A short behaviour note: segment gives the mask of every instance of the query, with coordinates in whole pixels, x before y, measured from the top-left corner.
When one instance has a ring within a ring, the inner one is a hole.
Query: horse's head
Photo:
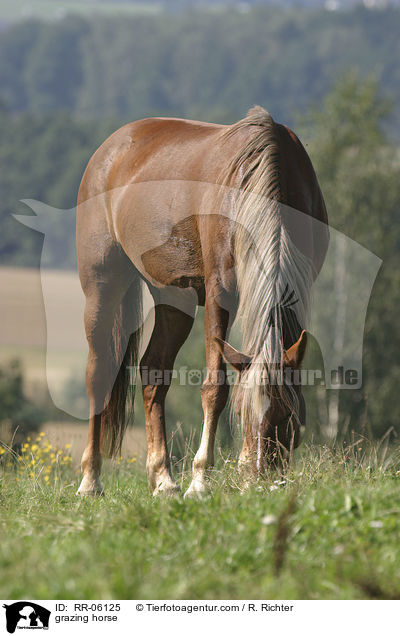
[[[307,333],[303,330],[298,340],[289,348],[283,351],[281,364],[269,365],[268,370],[264,365],[260,373],[254,374],[255,365],[260,364],[252,356],[242,353],[222,340],[216,339],[217,344],[226,362],[239,372],[239,381],[234,402],[235,410],[241,418],[246,438],[240,462],[253,464],[260,473],[267,463],[273,462],[287,450],[295,448],[299,442],[300,425],[305,425],[306,413],[305,402],[301,392],[300,369],[305,353],[307,342]],[[255,378],[263,377],[262,386],[254,390]]]

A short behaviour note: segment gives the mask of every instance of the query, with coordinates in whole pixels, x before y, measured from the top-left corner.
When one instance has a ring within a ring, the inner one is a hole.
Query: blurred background
[[[269,110],[275,119],[296,129],[313,161],[326,200],[331,225],[383,259],[368,308],[364,345],[364,385],[359,391],[339,391],[307,388],[308,418],[306,436],[315,440],[336,439],[342,443],[356,434],[372,438],[396,440],[400,432],[399,386],[400,246],[400,0],[295,0],[254,2],[174,0],[140,2],[103,0],[0,0],[0,321],[0,438],[19,444],[29,431],[42,430],[61,444],[74,438],[73,452],[78,458],[86,435],[86,424],[73,419],[54,406],[46,384],[46,324],[39,268],[44,236],[17,222],[12,214],[30,214],[20,199],[38,199],[58,208],[73,208],[85,163],[108,134],[127,121],[155,115],[176,116],[225,123],[237,122],[256,102]],[[75,254],[73,224],[67,233],[55,216],[51,231],[54,241],[44,263],[50,274],[54,301],[60,312],[60,329],[64,329],[67,297],[70,312],[74,306]],[[199,386],[172,386],[168,401],[168,422],[173,455],[180,457],[196,440],[202,419]],[[56,353],[57,362],[49,372],[71,405],[85,399],[76,377],[75,362],[83,352],[68,347]],[[192,335],[182,351],[176,365],[200,369],[204,368],[202,313],[200,309]],[[144,431],[141,399],[137,399],[135,427],[129,431],[126,452],[144,453]],[[233,441],[227,413],[220,428],[219,444],[226,449]],[[310,346],[308,365],[314,368],[318,361],[318,346]]]

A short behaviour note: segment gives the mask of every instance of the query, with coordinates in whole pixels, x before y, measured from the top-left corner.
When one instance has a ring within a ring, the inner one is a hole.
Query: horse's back
[[[88,165],[81,184],[78,201],[80,208],[81,227],[90,224],[89,216],[96,220],[123,249],[140,272],[163,285],[182,279],[185,271],[189,281],[203,276],[202,255],[203,243],[208,244],[207,253],[212,253],[217,238],[227,244],[226,218],[223,229],[209,217],[220,213],[217,199],[218,185],[233,155],[247,145],[256,131],[256,126],[247,126],[227,136],[230,127],[205,122],[168,118],[152,118],[136,121],[124,126],[111,135],[94,154]],[[304,148],[292,131],[277,123],[281,161],[287,193],[285,204],[326,224],[326,211],[312,164]],[[316,225],[317,231],[313,247],[317,271],[322,263],[327,243],[325,232]],[[154,259],[154,249],[159,257]],[[81,206],[86,200],[90,205]]]
[[[201,161],[202,155],[211,149],[225,127],[221,125],[189,120],[169,118],[149,118],[126,124],[108,137],[91,158],[83,177],[79,195],[79,202],[113,189],[125,186],[138,181],[168,179],[173,180],[193,178],[194,171],[198,180],[210,172],[210,162]]]

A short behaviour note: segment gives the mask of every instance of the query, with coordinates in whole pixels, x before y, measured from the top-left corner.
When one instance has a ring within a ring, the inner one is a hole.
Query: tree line
[[[0,32],[0,98],[9,112],[28,112],[39,115],[61,110],[89,119],[114,116],[126,121],[158,114],[208,119],[223,122],[238,120],[254,102],[264,104],[277,120],[293,123],[295,116],[323,97],[344,70],[354,66],[363,76],[373,74],[379,79],[383,91],[388,91],[396,102],[400,101],[400,76],[397,68],[400,55],[400,9],[368,10],[361,6],[347,11],[280,9],[276,7],[255,7],[244,13],[233,6],[215,13],[190,11],[123,17],[95,17],[90,19],[72,15],[56,22],[24,21]],[[398,111],[393,114],[399,122]]]

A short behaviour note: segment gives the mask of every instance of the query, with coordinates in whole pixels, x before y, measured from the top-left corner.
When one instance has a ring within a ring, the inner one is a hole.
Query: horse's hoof
[[[184,499],[201,499],[209,494],[209,490],[207,486],[203,480],[198,479],[194,479],[191,483],[184,496]]]
[[[89,480],[84,477],[76,493],[77,496],[86,497],[98,497],[104,495],[104,490],[99,480],[98,479],[94,480]]]
[[[154,497],[173,497],[181,495],[181,490],[179,486],[174,482],[168,483],[162,482],[154,489],[153,494]]]
[[[85,491],[78,489],[76,493],[77,496],[84,497],[103,497],[104,495],[104,491],[94,490],[85,490]]]

